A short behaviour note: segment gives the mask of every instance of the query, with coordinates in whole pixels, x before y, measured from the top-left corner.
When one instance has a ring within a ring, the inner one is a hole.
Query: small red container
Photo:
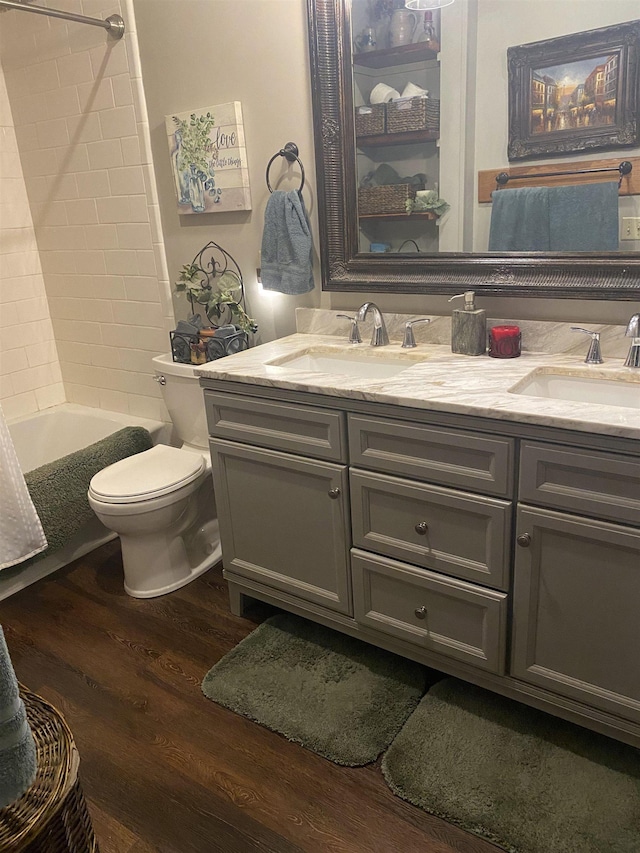
[[[496,358],[513,358],[521,355],[521,332],[519,327],[515,325],[502,325],[492,327],[489,332],[489,356]]]

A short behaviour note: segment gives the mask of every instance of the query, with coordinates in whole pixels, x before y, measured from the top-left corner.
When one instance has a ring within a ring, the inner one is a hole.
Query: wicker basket
[[[385,132],[385,104],[376,104],[369,106],[362,106],[355,109],[355,130],[357,136],[362,136],[382,134]]]
[[[427,99],[422,97],[415,97],[408,99],[402,99],[398,101],[392,101],[387,104],[387,133],[401,133],[425,129],[426,127],[426,111]]]
[[[362,188],[358,189],[358,211],[360,216],[394,213],[406,213],[406,200],[416,198],[416,188],[409,184],[394,184],[388,185]]]
[[[78,776],[79,759],[71,733],[58,711],[39,697],[21,687],[21,693],[36,745],[38,768],[35,781],[22,797],[0,811],[0,850],[4,853],[97,853],[98,849]]]

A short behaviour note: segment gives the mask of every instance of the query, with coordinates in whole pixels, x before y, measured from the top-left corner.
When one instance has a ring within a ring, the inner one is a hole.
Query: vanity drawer
[[[374,556],[352,549],[351,556],[352,580],[355,618],[361,624],[409,642],[426,650],[432,651],[500,675],[505,672],[507,595],[431,572],[414,568],[383,557]]]
[[[599,451],[574,450],[557,446],[523,441],[521,449],[521,469],[519,491],[519,501],[588,515],[604,519],[640,525],[640,459]]]
[[[500,500],[374,473],[350,470],[353,545],[456,577],[504,590],[508,590],[511,517],[511,502]]]
[[[209,434],[213,437],[229,439],[276,450],[280,450],[324,460],[346,462],[347,453],[345,415],[340,412],[259,399],[205,390],[204,395]]]
[[[456,488],[461,488],[502,497],[511,497],[513,486],[514,451],[512,439],[487,437],[464,431],[410,424],[404,422],[349,415],[348,427],[351,461],[352,465],[393,474],[398,474]]]

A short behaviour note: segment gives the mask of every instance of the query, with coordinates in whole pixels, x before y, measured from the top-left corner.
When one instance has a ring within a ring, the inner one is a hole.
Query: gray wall
[[[264,211],[268,194],[264,171],[270,157],[289,140],[298,144],[308,180],[304,193],[316,242],[318,233],[306,8],[305,0],[167,0],[134,0],[158,189],[170,277],[176,277],[179,270],[210,239],[222,244],[237,260],[245,276],[251,312],[260,322],[259,342],[294,332],[297,305],[339,310],[352,309],[366,299],[366,294],[330,294],[321,292],[318,267],[315,291],[299,298],[263,292],[256,279]],[[163,118],[169,113],[234,101],[242,102],[251,187],[253,211],[185,216],[177,214]],[[624,302],[536,299],[485,298],[481,300],[491,317],[615,323],[624,324],[637,305]],[[411,313],[451,313],[445,297],[382,294],[373,296],[383,310]],[[279,189],[297,188],[296,172],[284,173]],[[186,316],[186,305],[176,306],[176,316]],[[277,182],[281,167],[275,163],[271,175]]]

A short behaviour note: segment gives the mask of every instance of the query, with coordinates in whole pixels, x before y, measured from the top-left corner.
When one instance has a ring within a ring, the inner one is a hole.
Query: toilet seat
[[[203,455],[164,445],[157,445],[152,448],[119,461],[98,472],[91,480],[88,494],[97,501],[107,504],[129,504],[152,500],[172,493],[188,485],[198,479],[206,469],[206,463]]]

